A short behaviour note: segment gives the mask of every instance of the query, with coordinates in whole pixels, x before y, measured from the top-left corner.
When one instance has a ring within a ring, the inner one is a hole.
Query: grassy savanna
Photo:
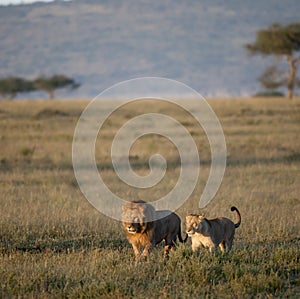
[[[236,215],[230,211],[231,204],[237,206],[242,214],[242,225],[237,230],[232,253],[210,255],[205,249],[194,255],[189,243],[179,245],[177,251],[171,253],[168,261],[162,258],[163,249],[159,246],[151,254],[148,260],[135,264],[133,251],[126,240],[120,223],[101,214],[82,195],[75,179],[72,164],[72,139],[77,120],[88,102],[82,101],[35,101],[1,102],[0,117],[0,137],[1,141],[0,162],[0,248],[1,252],[0,271],[1,298],[18,297],[28,298],[69,297],[74,298],[97,297],[126,298],[130,297],[145,298],[298,298],[300,293],[300,183],[300,99],[291,102],[284,99],[240,99],[222,100],[209,100],[222,125],[227,143],[227,167],[222,184],[215,198],[201,211],[197,206],[210,169],[210,154],[208,141],[202,130],[188,114],[177,107],[159,103],[132,104],[124,107],[104,124],[96,144],[96,160],[101,176],[114,193],[126,199],[143,199],[152,201],[169,192],[176,183],[180,168],[180,160],[175,147],[165,138],[153,135],[143,137],[133,145],[130,156],[133,168],[140,174],[146,174],[148,170],[148,157],[154,153],[161,153],[169,163],[165,178],[156,186],[148,190],[130,188],[120,181],[113,170],[110,159],[110,146],[115,133],[123,123],[142,112],[154,112],[165,113],[179,120],[189,131],[195,140],[200,153],[201,163],[199,182],[191,196],[177,212],[181,218],[184,231],[184,216],[190,212],[205,212],[209,219],[221,215],[236,221]]]

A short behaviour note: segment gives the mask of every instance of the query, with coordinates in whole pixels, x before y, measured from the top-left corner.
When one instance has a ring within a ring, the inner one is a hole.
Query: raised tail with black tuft
[[[234,223],[235,228],[238,228],[240,226],[241,222],[241,216],[239,210],[234,206],[232,206],[231,209],[231,211],[236,211],[239,218],[238,217],[238,221],[235,225]]]

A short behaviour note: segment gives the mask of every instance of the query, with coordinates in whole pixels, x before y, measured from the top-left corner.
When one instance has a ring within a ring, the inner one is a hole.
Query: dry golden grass
[[[224,131],[227,145],[227,167],[222,184],[216,196],[203,211],[211,218],[222,215],[235,220],[234,214],[230,212],[230,205],[236,205],[242,213],[242,226],[237,229],[233,253],[210,255],[205,251],[192,255],[189,244],[180,245],[167,262],[163,260],[161,247],[154,251],[148,261],[135,267],[133,252],[126,240],[119,223],[101,214],[89,204],[79,190],[72,168],[72,140],[75,127],[81,112],[87,105],[88,101],[35,101],[1,102],[0,115],[0,138],[1,142],[0,161],[0,248],[2,255],[0,263],[1,297],[94,297],[181,298],[200,297],[217,298],[283,297],[298,298],[300,291],[299,264],[300,195],[300,100],[289,101],[284,99],[213,99],[208,101],[219,118]],[[154,112],[167,113],[185,125],[194,138],[200,153],[201,165],[199,182],[191,196],[177,212],[183,218],[187,212],[200,212],[197,204],[209,173],[210,158],[208,141],[203,131],[187,113],[173,106],[169,107],[165,103],[154,105],[150,103],[134,104],[124,107],[107,121],[100,133],[96,146],[96,160],[103,178],[113,192],[127,199],[137,198],[155,200],[172,189],[178,177],[179,169],[178,152],[166,139],[155,136],[144,137],[133,146],[131,153],[132,164],[140,174],[147,173],[149,155],[159,152],[170,162],[167,174],[160,184],[150,190],[141,190],[130,188],[120,181],[113,171],[109,156],[111,143],[114,133],[125,121],[142,112]]]

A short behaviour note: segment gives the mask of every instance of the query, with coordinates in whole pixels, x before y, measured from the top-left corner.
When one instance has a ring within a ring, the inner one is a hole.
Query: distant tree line
[[[58,89],[68,88],[72,90],[77,88],[81,85],[73,79],[63,75],[54,75],[49,77],[42,76],[37,78],[33,80],[28,80],[23,78],[17,77],[7,77],[0,80],[0,97],[7,99],[14,99],[17,95],[21,93],[25,93],[37,91],[43,91],[47,93],[49,99],[53,99],[55,95],[55,91]]]

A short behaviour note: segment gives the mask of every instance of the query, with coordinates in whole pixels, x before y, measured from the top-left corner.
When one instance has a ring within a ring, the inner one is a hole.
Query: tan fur
[[[177,236],[180,242],[185,242],[187,238],[187,235],[184,241],[181,236],[181,222],[179,216],[169,211],[155,211],[153,206],[143,201],[135,201],[127,203],[123,206],[122,223],[128,240],[132,245],[136,259],[147,256],[151,251],[153,247],[165,239],[164,256],[167,256],[170,250],[174,249]],[[158,219],[154,221],[150,221],[150,220]],[[160,219],[161,217],[165,218]]]
[[[192,246],[192,250],[195,251],[202,247],[208,247],[211,252],[219,247],[223,253],[226,249],[231,250],[236,228],[240,225],[241,221],[241,217],[239,212],[237,208],[233,207],[232,206],[231,211],[236,211],[239,218],[238,222],[235,224],[227,218],[222,217],[210,220],[206,219],[204,215],[190,214],[186,216],[186,231],[190,238],[191,236]]]

